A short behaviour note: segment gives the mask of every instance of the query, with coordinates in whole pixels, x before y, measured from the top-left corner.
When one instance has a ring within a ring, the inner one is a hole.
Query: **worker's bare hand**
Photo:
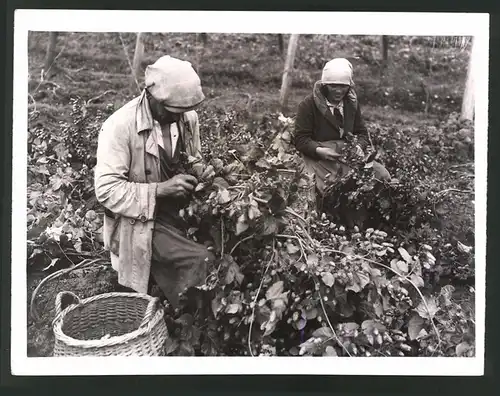
[[[184,174],[180,174],[175,176],[164,182],[158,183],[157,190],[157,197],[183,197],[187,195],[192,192],[198,183],[198,182],[195,176]]]
[[[326,160],[334,160],[339,157],[341,157],[341,154],[336,151],[336,150],[332,148],[322,147],[318,147],[317,149],[316,147],[316,152],[321,159]]]

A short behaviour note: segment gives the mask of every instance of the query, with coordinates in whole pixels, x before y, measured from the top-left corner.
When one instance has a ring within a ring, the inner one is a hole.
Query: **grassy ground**
[[[286,115],[294,116],[297,105],[310,91],[314,82],[319,79],[323,63],[334,57],[347,57],[353,64],[355,72],[354,78],[365,117],[369,124],[377,124],[416,134],[439,124],[449,113],[460,110],[460,100],[464,86],[468,52],[452,46],[442,46],[431,38],[391,37],[389,65],[384,69],[381,64],[380,38],[376,36],[331,36],[309,35],[300,39]],[[29,129],[42,126],[56,136],[60,131],[60,121],[71,121],[71,98],[78,97],[87,101],[102,95],[90,105],[88,109],[116,109],[138,94],[138,88],[130,73],[128,57],[132,59],[135,42],[135,34],[101,33],[61,33],[57,49],[58,56],[47,81],[40,81],[49,33],[34,32],[29,35],[29,112],[39,111],[38,117],[30,121]],[[204,108],[226,111],[234,109],[243,111],[248,120],[257,119],[264,113],[280,110],[278,101],[284,57],[279,50],[277,37],[273,35],[238,35],[210,34],[206,45],[195,34],[146,34],[143,68],[165,54],[191,61],[199,72],[207,100]],[[38,304],[42,307],[45,319],[40,323],[28,318],[29,354],[35,356],[50,356],[52,339],[49,327],[56,292],[64,289],[79,292],[84,296],[108,291],[116,282],[113,274],[107,273],[99,278],[92,273],[78,275],[46,288]],[[456,240],[467,240],[466,230],[473,228],[473,203],[468,200],[452,201],[441,208],[442,221],[438,225]],[[30,272],[28,298],[44,274]],[[101,279],[90,292],[84,285],[87,279]]]

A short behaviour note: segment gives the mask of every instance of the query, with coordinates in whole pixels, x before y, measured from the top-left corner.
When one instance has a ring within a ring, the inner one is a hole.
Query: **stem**
[[[221,220],[221,257],[225,256],[224,255],[224,222],[222,218]]]
[[[34,109],[32,113],[36,113],[37,109],[36,102],[34,98],[31,94],[28,93],[28,97],[32,100],[34,107]]]
[[[75,264],[68,256],[64,251],[59,243],[60,242],[58,242],[54,240],[54,241],[57,245],[66,258],[70,261],[73,266],[75,266]]]
[[[306,223],[306,220],[300,215],[291,208],[290,207],[286,207],[284,211],[289,214],[294,216],[301,220],[302,222]]]
[[[268,204],[268,201],[266,201],[263,199],[253,196],[253,200],[254,200],[259,203],[266,204]]]
[[[106,95],[111,93],[115,93],[116,95],[116,91],[112,90],[107,90],[101,94],[97,96],[93,97],[86,101],[86,103],[85,103],[87,106],[92,103],[92,102],[97,100],[100,99]]]
[[[30,313],[32,318],[36,321],[39,319],[38,313],[37,313],[34,305],[34,301],[40,289],[44,283],[61,275],[72,271],[78,268],[96,263],[104,260],[101,259],[88,260],[88,259],[81,262],[73,267],[63,269],[55,272],[49,275],[42,280],[38,285],[31,297],[30,306]]]
[[[255,236],[255,233],[251,235],[244,238],[240,240],[234,245],[229,254],[229,255],[233,256],[232,255],[237,247],[243,242],[252,238]]]
[[[461,164],[451,165],[450,168],[453,168],[465,166],[469,166],[474,165],[474,162],[469,162],[471,163],[465,163]]]
[[[462,190],[454,188],[450,188],[441,191],[436,194],[436,197],[440,197],[444,195],[448,192],[469,193],[473,194],[475,192],[472,190]]]
[[[273,240],[273,252],[271,253],[271,257],[267,264],[267,265],[263,274],[262,277],[259,287],[255,296],[253,303],[252,313],[250,321],[248,339],[248,345],[249,351],[251,356],[254,357],[251,345],[251,333],[253,325],[255,314],[255,309],[260,292],[264,282],[265,276],[273,260],[276,253],[276,242],[277,241]]]
[[[337,342],[345,351],[348,355],[349,357],[353,357],[352,356],[344,345],[340,340],[337,335],[331,323],[325,308],[319,287],[318,288],[318,294],[320,299],[320,303],[324,314],[328,324]],[[313,276],[313,281],[314,279],[315,284],[319,286],[316,276]]]
[[[315,247],[319,247],[319,244],[315,241],[312,238],[307,230],[302,226],[301,227],[301,228],[307,238],[311,244],[311,245]]]

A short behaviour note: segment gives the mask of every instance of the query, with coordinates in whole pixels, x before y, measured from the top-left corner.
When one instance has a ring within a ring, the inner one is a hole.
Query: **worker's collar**
[[[137,104],[136,119],[136,125],[137,133],[141,133],[143,131],[148,130],[152,130],[154,126],[154,120],[147,98],[146,94],[146,90],[143,90],[140,96]],[[179,122],[185,123],[185,118],[182,113]]]

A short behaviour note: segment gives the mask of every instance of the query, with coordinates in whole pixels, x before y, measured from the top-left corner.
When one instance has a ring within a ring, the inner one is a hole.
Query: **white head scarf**
[[[343,58],[336,58],[326,63],[323,69],[322,73],[321,82],[323,84],[343,84],[347,85],[352,86],[354,85],[353,78],[353,68],[351,63],[347,59]]]
[[[165,106],[169,111],[176,112],[184,112],[192,109],[198,106],[205,98],[201,86],[201,82],[199,77],[190,62],[184,61],[167,55],[160,58],[152,65],[147,66],[145,73],[145,84],[151,95]]]

